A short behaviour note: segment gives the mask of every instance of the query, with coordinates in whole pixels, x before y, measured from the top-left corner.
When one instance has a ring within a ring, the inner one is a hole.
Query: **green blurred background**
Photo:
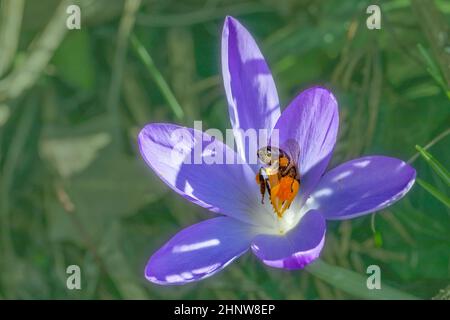
[[[313,84],[323,84],[332,89],[340,104],[340,134],[332,165],[366,154],[384,154],[412,161],[419,177],[447,196],[449,188],[416,152],[415,145],[433,144],[428,149],[446,168],[450,162],[449,144],[450,110],[449,106],[450,54],[449,30],[450,2],[411,0],[376,1],[268,0],[255,1],[195,0],[130,0],[64,1],[0,0],[0,298],[67,299],[218,299],[329,299],[362,298],[339,281],[328,281],[334,277],[333,266],[339,266],[365,277],[367,265],[375,264],[381,267],[383,283],[421,298],[435,297],[450,284],[450,211],[442,202],[417,184],[402,201],[377,214],[343,222],[330,222],[322,259],[332,267],[320,278],[306,271],[285,271],[267,268],[249,253],[212,278],[182,287],[161,287],[147,282],[143,275],[145,264],[150,255],[181,228],[211,216],[208,212],[175,195],[146,167],[137,150],[136,134],[148,122],[174,122],[189,126],[196,120],[203,119],[204,127],[225,129],[230,126],[220,71],[220,39],[225,15],[237,17],[256,38],[272,70],[284,106],[301,90]],[[78,264],[82,271],[82,291],[66,289],[66,266]],[[381,5],[381,30],[368,30],[366,8],[375,2]],[[81,30],[66,30],[68,4],[79,4],[81,8]],[[154,60],[145,62],[130,41],[133,33]],[[161,87],[162,82],[167,84],[183,111],[176,113],[176,104]]]

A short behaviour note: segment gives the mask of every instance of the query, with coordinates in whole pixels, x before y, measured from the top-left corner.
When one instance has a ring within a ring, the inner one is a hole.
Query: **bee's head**
[[[264,164],[267,165],[271,165],[277,162],[279,158],[280,153],[278,148],[270,146],[265,146],[267,147],[260,148],[257,152],[258,159]]]

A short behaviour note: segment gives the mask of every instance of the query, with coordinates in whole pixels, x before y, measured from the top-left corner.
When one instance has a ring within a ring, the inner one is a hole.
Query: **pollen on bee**
[[[295,198],[299,190],[300,185],[297,179],[287,176],[280,179],[278,184],[273,187],[271,191],[271,197],[270,195],[272,205],[279,218],[281,218],[286,210],[288,209]]]
[[[289,159],[285,157],[281,157],[279,160],[279,165],[282,167],[287,167],[289,164]]]

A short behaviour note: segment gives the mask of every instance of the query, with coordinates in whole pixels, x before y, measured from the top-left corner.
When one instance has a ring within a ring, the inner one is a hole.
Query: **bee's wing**
[[[293,161],[295,165],[299,164],[297,163],[300,155],[300,148],[297,142],[293,139],[289,139],[283,143],[283,146],[286,152],[289,156],[291,161]]]

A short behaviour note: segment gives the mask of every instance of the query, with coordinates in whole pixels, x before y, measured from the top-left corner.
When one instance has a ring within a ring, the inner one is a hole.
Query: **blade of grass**
[[[24,0],[4,0],[1,4],[1,10],[0,14],[1,18],[0,31],[0,52],[2,53],[0,57],[0,77],[8,70],[14,58],[18,46],[22,20],[24,4]]]
[[[416,148],[420,154],[426,161],[431,167],[444,181],[447,185],[448,186],[450,186],[450,174],[444,166],[440,163],[428,152],[424,149],[418,145],[416,145]]]
[[[426,190],[437,199],[440,201],[449,208],[450,208],[450,198],[445,195],[430,184],[420,179],[416,179],[417,183]]]
[[[418,44],[417,46],[427,65],[427,71],[441,88],[445,91],[447,95],[450,99],[450,91],[447,90],[445,82],[441,73],[437,66],[427,51],[423,46],[422,44]]]
[[[120,132],[121,128],[120,121],[119,101],[120,99],[121,87],[125,64],[128,46],[128,38],[134,26],[136,13],[139,9],[141,2],[140,0],[126,0],[124,7],[124,11],[120,23],[118,34],[111,79],[108,96],[107,103],[110,112],[111,120],[111,126],[115,135],[116,140],[121,146],[122,142]]]
[[[412,295],[390,287],[384,284],[381,285],[381,289],[377,289],[371,290],[367,288],[366,283],[367,279],[366,277],[341,267],[330,265],[320,259],[306,267],[306,270],[315,276],[335,287],[357,298],[370,299],[402,300],[414,300],[419,298]]]
[[[444,15],[438,9],[433,1],[412,0],[411,4],[413,11],[416,15],[419,23],[426,36],[441,72],[445,83],[445,91],[450,98],[450,68],[447,67],[450,65],[450,54],[446,48],[448,45],[448,35],[450,31],[448,24]]]
[[[2,252],[0,252],[2,258],[0,261],[3,267],[1,277],[3,287],[6,288],[5,292],[9,297],[13,297],[16,289],[14,284],[15,278],[13,270],[16,257],[12,240],[11,229],[11,206],[14,180],[16,176],[17,167],[23,154],[27,152],[24,150],[26,143],[32,133],[32,128],[34,124],[38,119],[37,115],[39,110],[33,100],[29,105],[25,106],[18,122],[17,127],[5,157],[4,164],[0,173],[0,223]]]
[[[427,150],[433,146],[444,138],[448,135],[450,134],[450,128],[449,128],[434,138],[422,148],[425,150]],[[409,164],[413,163],[420,155],[420,154],[421,153],[417,152],[406,162]]]
[[[17,97],[25,90],[29,88],[33,85],[49,62],[54,52],[61,42],[68,30],[65,26],[65,22],[67,18],[66,8],[71,3],[67,0],[63,0],[57,8],[53,16],[43,31],[37,39],[33,40],[30,50],[23,63],[15,69],[4,79],[0,83],[0,101]]]
[[[157,85],[167,102],[178,119],[182,119],[184,116],[183,110],[175,97],[166,81],[154,63],[153,59],[145,48],[136,36],[133,33],[131,36],[131,41],[133,48],[138,56]]]

